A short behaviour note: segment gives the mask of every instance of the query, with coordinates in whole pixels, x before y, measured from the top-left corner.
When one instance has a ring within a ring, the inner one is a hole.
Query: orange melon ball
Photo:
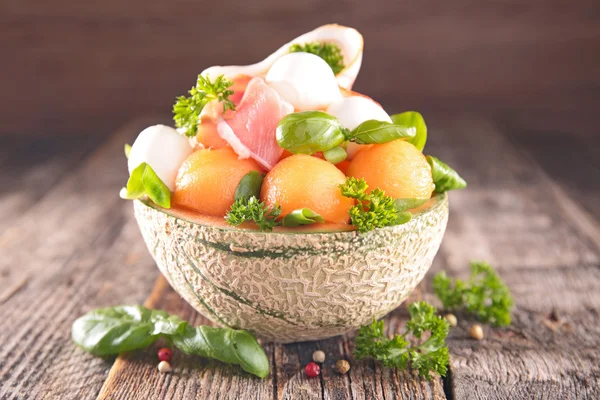
[[[282,209],[282,217],[297,209],[308,208],[321,215],[327,222],[338,223],[349,223],[349,217],[348,211],[354,204],[354,200],[341,195],[340,186],[346,179],[345,175],[332,164],[324,160],[311,156],[298,154],[289,157],[279,162],[265,177],[261,190],[261,200],[270,206],[280,205]]]
[[[334,165],[343,173],[346,174],[351,161],[345,160]]]
[[[215,150],[203,149],[194,152],[184,161],[179,170],[176,182],[176,187],[171,200],[174,205],[185,207],[211,216],[225,216],[234,201],[235,190],[243,176],[252,170],[261,171],[259,164],[251,159],[239,160],[237,154],[229,147]]]
[[[359,178],[364,178],[370,189],[380,188],[389,196],[396,198],[408,198],[429,199],[435,187],[433,182],[431,169],[425,157],[414,145],[402,140],[397,140],[383,144],[373,145],[359,152],[351,162],[347,171],[348,176]]]

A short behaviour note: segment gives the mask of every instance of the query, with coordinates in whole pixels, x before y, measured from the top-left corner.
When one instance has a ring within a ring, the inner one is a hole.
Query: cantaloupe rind
[[[205,225],[184,219],[145,201],[134,200],[135,216],[147,246],[159,268],[175,290],[200,313],[220,325],[249,330],[264,339],[283,343],[322,339],[344,333],[385,315],[403,302],[423,278],[439,248],[446,227],[448,215],[447,194],[438,194],[406,224],[378,229],[366,233],[348,232],[297,233],[291,232],[263,232]]]

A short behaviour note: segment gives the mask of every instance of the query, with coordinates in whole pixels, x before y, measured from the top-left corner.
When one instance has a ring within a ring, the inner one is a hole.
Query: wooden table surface
[[[511,327],[503,328],[484,327],[485,340],[474,341],[465,333],[473,321],[459,314],[459,325],[449,333],[450,373],[445,379],[422,380],[409,371],[394,371],[373,362],[352,360],[353,335],[314,342],[284,345],[265,343],[265,349],[272,363],[271,375],[263,381],[242,373],[240,369],[175,353],[173,374],[159,374],[154,349],[111,359],[94,358],[71,344],[70,327],[75,318],[96,307],[132,303],[165,309],[196,323],[206,323],[163,280],[145,248],[134,219],[131,205],[117,196],[127,177],[123,148],[143,127],[166,119],[146,118],[133,121],[106,138],[82,136],[73,137],[0,137],[0,309],[3,323],[0,335],[0,399],[161,399],[186,398],[245,399],[295,398],[306,399],[599,399],[600,391],[600,136],[558,131],[529,129],[476,116],[434,116],[428,120],[431,140],[426,150],[453,165],[470,182],[467,190],[450,193],[451,213],[445,238],[431,271],[411,297],[436,303],[430,288],[432,274],[444,268],[452,275],[467,276],[469,259],[484,259],[493,264],[510,287],[516,302]],[[323,349],[328,356],[320,379],[307,379],[302,369],[315,349]],[[385,319],[389,333],[400,331],[407,315],[404,304]],[[332,367],[338,358],[349,358],[353,367],[347,376],[337,376]]]

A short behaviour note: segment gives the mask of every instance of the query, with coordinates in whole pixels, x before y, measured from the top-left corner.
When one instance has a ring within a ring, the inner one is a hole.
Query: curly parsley
[[[250,221],[255,222],[261,231],[272,231],[274,227],[278,225],[277,218],[281,213],[281,207],[277,206],[270,208],[263,202],[259,201],[255,196],[250,197],[242,197],[235,200],[225,217],[226,221],[231,225],[237,226],[245,222]]]
[[[314,54],[326,61],[336,75],[345,68],[343,57],[340,47],[333,43],[317,42],[308,42],[310,43],[298,44],[294,44],[289,48],[290,53],[297,52],[304,52]]]
[[[350,176],[341,187],[341,192],[343,196],[358,200],[356,204],[349,210],[352,224],[356,226],[359,232],[366,232],[381,227],[403,224],[409,221],[412,217],[411,213],[400,209],[393,198],[385,195],[385,192],[378,188],[368,193],[368,186],[363,178],[359,179]]]
[[[436,274],[433,280],[433,289],[447,310],[459,310],[463,309],[476,316],[482,321],[498,326],[505,326],[510,325],[511,321],[510,311],[513,305],[513,300],[509,290],[490,265],[484,262],[471,262],[471,275],[468,281],[458,279],[452,280],[443,272]]]
[[[190,97],[181,96],[177,98],[173,110],[175,125],[179,128],[184,128],[186,136],[193,137],[197,134],[199,118],[202,109],[211,101],[216,100],[223,104],[223,112],[230,110],[235,110],[235,104],[229,98],[235,91],[228,89],[234,84],[223,75],[218,76],[213,83],[210,78],[199,75],[197,81],[196,86],[189,90]]]
[[[356,337],[354,354],[357,359],[371,357],[382,362],[386,366],[403,369],[410,367],[417,370],[421,376],[431,379],[431,370],[443,377],[447,372],[447,366],[449,362],[449,356],[448,349],[445,343],[449,328],[448,322],[443,318],[437,315],[434,307],[425,302],[420,302],[409,305],[409,311],[411,318],[406,325],[406,331],[401,335],[397,335],[390,339],[384,334],[384,321],[375,321],[371,324],[360,328]],[[407,338],[409,334],[420,342],[414,346]],[[425,332],[429,332],[429,337],[421,342]]]

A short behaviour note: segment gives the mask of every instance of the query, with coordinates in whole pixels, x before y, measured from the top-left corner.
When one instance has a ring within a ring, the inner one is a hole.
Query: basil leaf
[[[173,344],[186,354],[193,354],[222,361],[222,362],[239,365],[246,371],[263,378],[269,374],[269,361],[263,349],[252,334],[246,331],[227,328],[217,328],[202,326],[195,328],[176,316],[171,316],[163,311],[149,309],[142,306],[117,306],[92,311],[76,320],[72,327],[72,340],[84,350],[99,356],[113,355],[147,347],[159,338],[164,337],[172,340]]]
[[[317,223],[324,223],[325,221],[321,215],[307,208],[301,208],[293,211],[284,217],[282,221],[282,226],[292,227],[296,227],[301,225],[305,225]]]
[[[346,150],[343,148],[338,146],[328,150],[324,151],[323,154],[326,160],[333,164],[337,164],[345,160],[347,156]]]
[[[111,355],[147,347],[162,335],[173,335],[183,328],[185,322],[175,316],[171,316],[161,311],[150,310],[141,306],[120,306],[95,310],[76,320],[72,327],[72,338],[74,342],[86,351],[99,356]]]
[[[155,172],[150,165],[147,165],[143,176],[143,183],[146,193],[151,200],[158,205],[164,208],[170,208],[171,193],[168,187],[163,183]]]
[[[127,159],[129,159],[130,154],[132,146],[126,143],[124,146],[124,152]]]
[[[425,199],[407,198],[402,198],[404,199],[394,199],[395,207],[398,212],[402,212],[407,210],[416,208],[422,205],[429,200]]]
[[[410,111],[399,114],[392,115],[391,118],[394,124],[414,132],[414,136],[408,141],[421,151],[424,149],[427,139],[427,127],[421,114],[413,111]]]
[[[453,169],[437,158],[432,156],[427,156],[426,158],[432,169],[432,175],[435,186],[435,192],[442,193],[450,190],[461,189],[467,187],[467,182]]]
[[[143,176],[146,169],[147,163],[143,162],[137,167],[133,170],[128,181],[126,186],[128,199],[136,199],[141,197],[145,195],[145,190],[143,182]]]
[[[226,363],[234,364],[238,364],[246,371],[262,378],[266,377],[269,373],[269,361],[264,351],[253,335],[246,331],[236,330],[228,328],[218,328],[203,326],[195,328],[188,325],[182,334],[173,337],[173,342],[176,347],[186,354],[194,354],[209,358],[213,358]]]
[[[295,154],[313,154],[319,152],[328,150],[340,145],[345,139],[345,130],[338,119],[322,111],[307,111],[288,114],[278,123],[276,131],[276,138],[279,146]]]
[[[347,139],[358,144],[380,144],[399,139],[411,139],[415,136],[415,131],[402,126],[396,125],[386,121],[368,120],[362,123],[352,131],[348,135]]]
[[[244,175],[241,179],[235,191],[234,200],[244,198],[248,199],[252,197],[260,198],[260,192],[262,184],[264,178],[262,174],[257,171],[251,171]]]
[[[126,189],[125,193],[120,194],[122,198],[131,200],[138,199],[146,195],[156,204],[164,208],[170,208],[171,193],[169,189],[160,179],[153,169],[145,161],[133,170],[127,183]]]
[[[407,223],[412,219],[413,214],[407,211],[405,211],[397,214],[396,219],[394,223],[394,225],[399,225]]]

